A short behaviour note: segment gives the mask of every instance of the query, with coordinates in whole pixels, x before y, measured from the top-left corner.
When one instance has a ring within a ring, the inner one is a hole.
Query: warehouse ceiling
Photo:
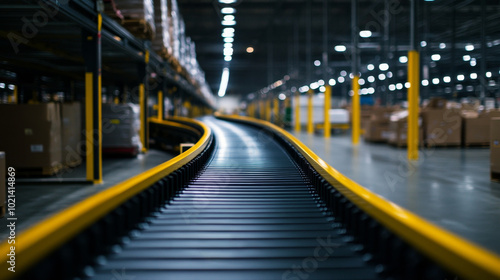
[[[245,96],[254,93],[287,76],[292,78],[278,90],[288,90],[293,86],[298,87],[322,79],[338,78],[343,70],[350,71],[351,35],[351,0],[329,0],[326,8],[323,0],[240,0],[232,4],[222,4],[217,0],[182,0],[178,3],[186,25],[186,32],[196,43],[198,60],[214,93],[218,91],[223,67],[231,69],[227,94]],[[497,1],[487,0],[437,1],[419,1],[418,26],[419,43],[422,59],[422,75],[430,84],[423,90],[423,94],[455,97],[479,95],[479,80],[468,77],[470,73],[480,71],[482,62],[481,41],[482,26],[484,25],[486,50],[486,68],[492,75],[484,82],[489,84],[487,96],[495,93],[497,89],[490,80],[498,80],[500,63],[500,6]],[[358,30],[371,30],[371,38],[359,38],[360,56],[360,69],[363,78],[373,74],[365,67],[369,64],[378,65],[385,62],[389,64],[392,78],[381,81],[377,76],[382,73],[376,68],[372,71],[376,79],[373,83],[378,95],[387,91],[389,85],[405,82],[407,65],[398,61],[409,49],[410,16],[409,1],[393,0],[358,0]],[[222,15],[220,11],[222,7],[234,7],[236,21],[232,61],[225,63],[223,54]],[[315,59],[322,62],[325,46],[328,54],[328,65],[314,66]],[[345,45],[348,49],[342,53],[334,51],[335,45]],[[310,22],[310,53],[308,47],[308,22]],[[254,53],[247,53],[247,47],[254,47]],[[465,50],[467,45],[472,45],[474,50]],[[483,1],[485,9],[483,16],[481,6]],[[457,49],[454,53],[451,49],[453,43]],[[433,54],[440,54],[439,61],[436,56],[431,59]],[[446,76],[452,77],[450,82],[442,82],[448,80]],[[326,47],[324,38],[326,25]],[[386,15],[389,24],[385,26]],[[435,78],[440,82],[434,85]],[[464,75],[464,82],[459,75]],[[454,79],[458,74],[459,80]]]

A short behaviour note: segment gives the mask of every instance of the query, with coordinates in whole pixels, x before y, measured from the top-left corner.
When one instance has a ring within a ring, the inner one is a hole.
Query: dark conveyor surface
[[[280,146],[262,131],[248,126],[207,118],[203,120],[213,129],[217,145],[214,154],[200,175],[166,206],[143,226],[143,230],[135,232],[132,237],[100,266],[96,267],[92,279],[203,279],[377,279],[375,267],[363,261],[363,255],[357,252],[357,245],[349,242],[349,238],[343,234],[344,230],[334,223],[299,169]]]

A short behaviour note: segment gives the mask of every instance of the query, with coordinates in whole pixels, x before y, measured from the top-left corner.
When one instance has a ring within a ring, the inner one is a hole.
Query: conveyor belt
[[[138,230],[130,234],[131,238],[125,238],[123,246],[116,246],[113,254],[99,261],[103,264],[86,271],[94,279],[225,279],[375,279],[379,277],[375,266],[364,261],[358,245],[354,244],[341,226],[334,222],[308,180],[287,153],[269,136],[255,128],[213,119],[206,120],[214,132],[217,146],[208,164],[194,180],[168,204],[141,226],[142,230]]]

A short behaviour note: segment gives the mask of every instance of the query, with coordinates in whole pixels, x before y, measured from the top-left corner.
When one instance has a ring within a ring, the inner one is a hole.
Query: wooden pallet
[[[486,148],[490,146],[490,143],[488,142],[484,142],[482,143],[465,143],[464,146],[467,147],[482,147]]]
[[[436,143],[433,145],[428,144],[430,143],[426,143],[425,147],[430,148],[454,148],[461,147],[461,144],[459,143]]]
[[[16,172],[19,176],[23,177],[44,176],[51,176],[63,171],[63,170],[67,168],[61,164],[56,166],[50,167],[30,168],[16,168]]]
[[[491,181],[500,182],[500,172],[490,172],[490,175]]]

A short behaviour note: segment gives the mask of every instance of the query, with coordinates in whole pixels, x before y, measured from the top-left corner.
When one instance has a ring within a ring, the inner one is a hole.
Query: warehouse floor
[[[78,183],[28,183],[28,181],[34,181],[34,179],[27,180],[22,178],[17,178],[16,191],[16,210],[15,217],[17,217],[16,231],[18,235],[22,230],[67,207],[127,179],[173,158],[174,156],[166,152],[155,150],[150,150],[147,154],[141,154],[135,158],[119,157],[103,159],[103,176],[104,180],[102,184],[95,185]],[[85,162],[78,167],[50,179],[53,181],[62,178],[66,180],[85,179]],[[0,240],[5,239],[9,234],[7,226],[7,221],[5,217],[0,220]],[[49,177],[44,180],[49,181]]]
[[[304,132],[292,133],[319,156],[337,170],[361,185],[385,198],[454,233],[480,245],[500,255],[500,243],[497,236],[500,231],[500,184],[490,181],[489,169],[490,163],[488,148],[432,148],[420,150],[420,161],[409,164],[406,158],[406,149],[393,147],[386,144],[381,144],[365,142],[361,139],[360,144],[356,147],[352,146],[350,133],[332,135],[331,139],[325,139],[322,134],[310,135]]]

